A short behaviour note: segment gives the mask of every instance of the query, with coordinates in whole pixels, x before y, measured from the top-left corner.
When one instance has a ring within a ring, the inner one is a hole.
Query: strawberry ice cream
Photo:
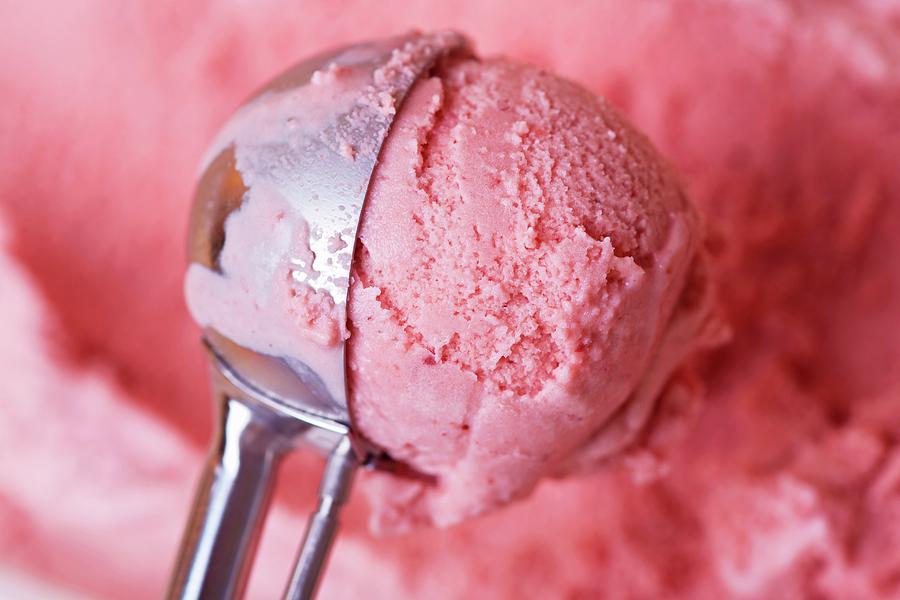
[[[508,55],[511,64],[535,64],[609,99],[674,164],[708,224],[709,276],[732,336],[672,373],[638,438],[606,468],[594,469],[594,450],[573,454],[586,462],[559,467],[592,472],[578,477],[544,478],[527,498],[447,528],[417,527],[402,535],[374,538],[367,527],[374,510],[366,493],[355,494],[320,593],[323,599],[600,598],[683,600],[893,600],[900,597],[900,376],[900,270],[894,257],[900,255],[900,123],[900,6],[893,0],[715,2],[710,0],[563,3],[539,0],[526,3],[361,1],[284,3],[120,2],[88,0],[76,3],[10,3],[0,10],[4,111],[0,112],[0,566],[0,597],[20,598],[23,578],[41,579],[41,598],[52,585],[80,598],[159,598],[163,593],[209,434],[207,375],[196,326],[182,302],[188,203],[205,147],[246,94],[298,59],[322,49],[411,30],[457,29],[469,33],[483,56]],[[289,466],[250,583],[249,598],[276,598],[284,585],[322,463],[306,454]],[[395,486],[388,475],[362,478],[358,492]],[[440,497],[432,494],[420,506],[433,516]],[[462,349],[448,348],[446,370]],[[428,113],[409,113],[412,127]]]
[[[705,281],[699,220],[673,175],[644,137],[635,131],[604,101],[576,85],[540,71],[501,60],[460,59],[442,64],[410,93],[387,140],[363,216],[350,307],[351,410],[359,431],[395,458],[437,478],[437,483],[387,489],[379,500],[388,519],[450,523],[525,496],[542,476],[614,456],[644,428],[663,383],[698,341],[710,309]],[[679,345],[666,343],[678,329]]]
[[[366,199],[351,278],[348,332],[330,294],[315,269],[327,251],[317,245],[338,243],[348,261],[353,232],[323,230],[269,182],[266,148],[293,143],[299,129],[325,129],[319,122],[331,113],[352,113],[357,98],[345,97],[355,74],[340,59],[313,74],[311,84],[295,91],[264,93],[239,111],[213,147],[234,149],[235,169],[247,187],[242,206],[227,218],[219,273],[193,263],[187,277],[187,300],[196,319],[248,347],[301,360],[323,373],[326,385],[339,389],[322,363],[347,338],[351,412],[356,431],[394,459],[430,477],[431,483],[395,483],[375,495],[376,524],[396,527],[420,521],[446,525],[525,496],[542,477],[609,459],[624,449],[645,428],[664,383],[707,332],[711,309],[699,220],[674,175],[645,138],[626,123],[607,102],[576,85],[533,68],[457,52],[445,57],[410,91],[387,135]],[[449,34],[415,35],[395,52],[388,69],[415,55],[414,48],[440,44]],[[350,170],[369,148],[343,154],[344,167]]]

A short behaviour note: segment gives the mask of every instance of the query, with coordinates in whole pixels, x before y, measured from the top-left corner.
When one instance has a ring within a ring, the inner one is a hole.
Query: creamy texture
[[[646,141],[604,101],[568,81],[502,60],[447,62],[414,88],[400,112],[382,152],[363,215],[350,309],[351,410],[357,430],[395,458],[437,478],[436,484],[399,484],[376,497],[384,526],[397,526],[418,520],[449,524],[524,496],[546,474],[597,463],[623,449],[645,426],[659,391],[673,369],[695,346],[710,313],[698,219],[667,166]],[[678,334],[677,346],[666,339]],[[608,427],[615,418],[622,427]]]
[[[188,506],[211,434],[205,359],[182,296],[187,205],[206,146],[247,93],[296,60],[327,47],[408,30],[452,27],[469,33],[483,53],[540,65],[607,97],[672,160],[710,225],[711,274],[733,333],[728,343],[694,361],[698,373],[668,385],[652,426],[643,448],[624,457],[631,469],[607,468],[587,476],[544,480],[529,498],[450,528],[418,528],[405,535],[372,539],[365,488],[387,478],[363,475],[352,500],[320,594],[322,600],[620,598],[648,600],[894,600],[900,596],[900,424],[900,335],[900,183],[897,108],[900,103],[900,6],[893,0],[723,2],[706,0],[561,2],[487,3],[480,0],[373,2],[233,3],[218,5],[178,0],[137,3],[87,0],[76,3],[8,3],[0,8],[0,45],[12,59],[0,63],[6,108],[0,118],[0,333],[0,562],[95,598],[162,598]],[[280,596],[322,465],[307,453],[288,466],[247,597],[266,600]]]

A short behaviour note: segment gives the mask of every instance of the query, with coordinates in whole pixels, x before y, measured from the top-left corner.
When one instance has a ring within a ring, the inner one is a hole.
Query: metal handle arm
[[[348,437],[343,437],[327,459],[320,485],[318,507],[308,522],[307,529],[295,565],[292,577],[284,596],[284,600],[310,600],[314,597],[318,583],[339,526],[339,514],[349,495],[353,478],[358,462]]]
[[[230,599],[239,598],[243,595],[266,513],[270,504],[278,463],[288,448],[283,436],[272,429],[265,413],[246,400],[224,395],[221,399],[218,433],[200,481],[167,596],[168,600]]]

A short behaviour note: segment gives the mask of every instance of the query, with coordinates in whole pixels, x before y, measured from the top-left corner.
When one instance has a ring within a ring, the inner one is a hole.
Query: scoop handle
[[[316,510],[308,521],[305,535],[296,559],[293,574],[283,597],[284,600],[311,600],[314,596],[337,532],[340,512],[350,493],[354,474],[359,463],[348,437],[343,437],[332,451],[325,465],[318,493],[318,504]]]
[[[271,503],[276,473],[281,459],[290,448],[283,437],[271,423],[271,415],[240,396],[219,391],[219,410],[218,430],[200,480],[167,596],[168,600],[232,599],[241,598],[244,592],[266,514]]]

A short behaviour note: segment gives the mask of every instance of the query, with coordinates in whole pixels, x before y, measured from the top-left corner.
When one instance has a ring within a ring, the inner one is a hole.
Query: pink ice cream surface
[[[646,424],[660,388],[700,334],[710,307],[704,299],[699,220],[669,168],[641,134],[628,125],[608,103],[574,84],[541,71],[502,60],[459,59],[446,62],[413,89],[400,112],[382,152],[363,215],[350,299],[351,410],[358,430],[396,459],[437,477],[437,484],[390,488],[379,498],[387,521],[428,520],[444,525],[523,497],[545,475],[595,463],[623,449]],[[672,335],[680,336],[678,346],[667,343]]]

